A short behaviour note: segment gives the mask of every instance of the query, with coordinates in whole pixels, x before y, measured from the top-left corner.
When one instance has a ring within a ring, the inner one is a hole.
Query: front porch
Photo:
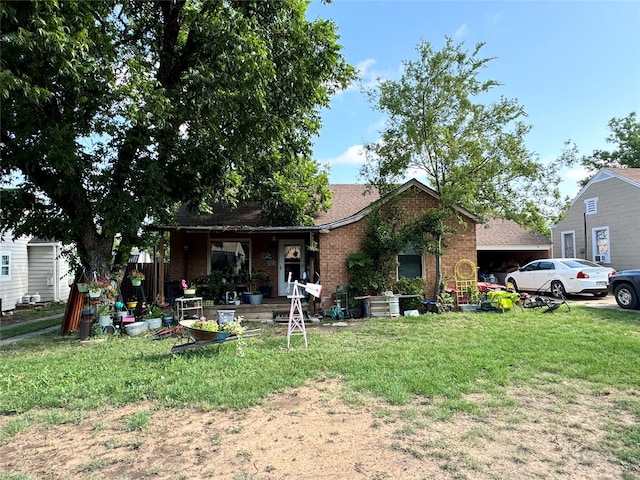
[[[206,301],[203,308],[205,317],[209,319],[217,318],[217,314],[218,310],[233,310],[235,317],[242,316],[245,321],[270,322],[287,322],[291,305],[290,300],[285,297],[274,297],[268,298],[264,297],[261,304],[256,305],[252,304],[242,303],[239,305],[223,305],[225,304],[213,305]],[[304,312],[308,314],[308,321],[317,321],[320,320],[309,311],[309,304],[303,301],[302,305]]]

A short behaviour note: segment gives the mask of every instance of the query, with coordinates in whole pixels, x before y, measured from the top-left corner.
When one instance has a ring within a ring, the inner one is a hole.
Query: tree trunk
[[[437,252],[435,256],[435,276],[434,295],[434,299],[438,300],[437,299],[442,292],[441,284],[442,280],[441,264],[442,254],[442,235],[437,235]]]
[[[82,240],[82,245],[79,245],[79,252],[81,255],[82,261],[87,277],[91,280],[101,277],[107,278],[111,278],[111,268],[113,241],[113,237],[106,237],[99,234],[93,229],[84,233]]]

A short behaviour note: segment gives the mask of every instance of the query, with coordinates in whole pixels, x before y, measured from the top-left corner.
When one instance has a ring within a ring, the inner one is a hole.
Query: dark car
[[[615,297],[617,304],[624,309],[640,309],[640,268],[633,270],[627,270],[619,272],[609,278],[608,289]]]

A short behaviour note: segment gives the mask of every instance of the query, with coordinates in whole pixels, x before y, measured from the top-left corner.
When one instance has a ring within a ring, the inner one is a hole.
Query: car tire
[[[566,291],[561,281],[553,281],[551,284],[550,288],[552,296],[556,298],[564,298],[566,295]]]
[[[518,287],[516,281],[511,278],[508,278],[505,283],[505,286],[510,283],[512,285],[515,292],[518,292]]]
[[[623,283],[616,286],[614,293],[616,301],[619,306],[624,309],[634,309],[639,307],[638,303],[639,299],[631,284]]]

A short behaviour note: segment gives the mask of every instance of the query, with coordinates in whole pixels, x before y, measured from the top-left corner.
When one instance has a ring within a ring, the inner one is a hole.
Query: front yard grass
[[[573,306],[570,312],[564,307],[547,315],[536,309],[522,312],[468,314],[456,313],[392,319],[374,318],[355,323],[352,328],[306,327],[310,347],[305,349],[302,337],[292,337],[292,349],[286,350],[286,326],[257,325],[262,331],[261,337],[247,339],[243,356],[236,355],[235,343],[192,350],[177,354],[169,353],[174,340],[154,341],[144,337],[108,337],[105,342],[81,345],[76,337],[60,337],[56,332],[0,348],[0,414],[6,417],[0,435],[0,445],[9,441],[13,435],[42,422],[43,412],[69,412],[59,417],[62,423],[81,417],[83,411],[150,400],[160,407],[198,407],[206,410],[246,408],[283,389],[302,385],[309,379],[339,378],[345,387],[345,398],[371,394],[393,405],[406,405],[420,398],[440,400],[428,407],[430,415],[443,419],[470,412],[479,417],[485,412],[503,409],[506,413],[515,400],[506,393],[512,386],[548,390],[560,398],[571,399],[576,382],[584,384],[595,394],[604,395],[613,390],[629,393],[619,406],[638,420],[632,425],[611,424],[603,448],[615,453],[628,472],[640,472],[640,370],[637,359],[640,352],[640,315],[636,312]]]

